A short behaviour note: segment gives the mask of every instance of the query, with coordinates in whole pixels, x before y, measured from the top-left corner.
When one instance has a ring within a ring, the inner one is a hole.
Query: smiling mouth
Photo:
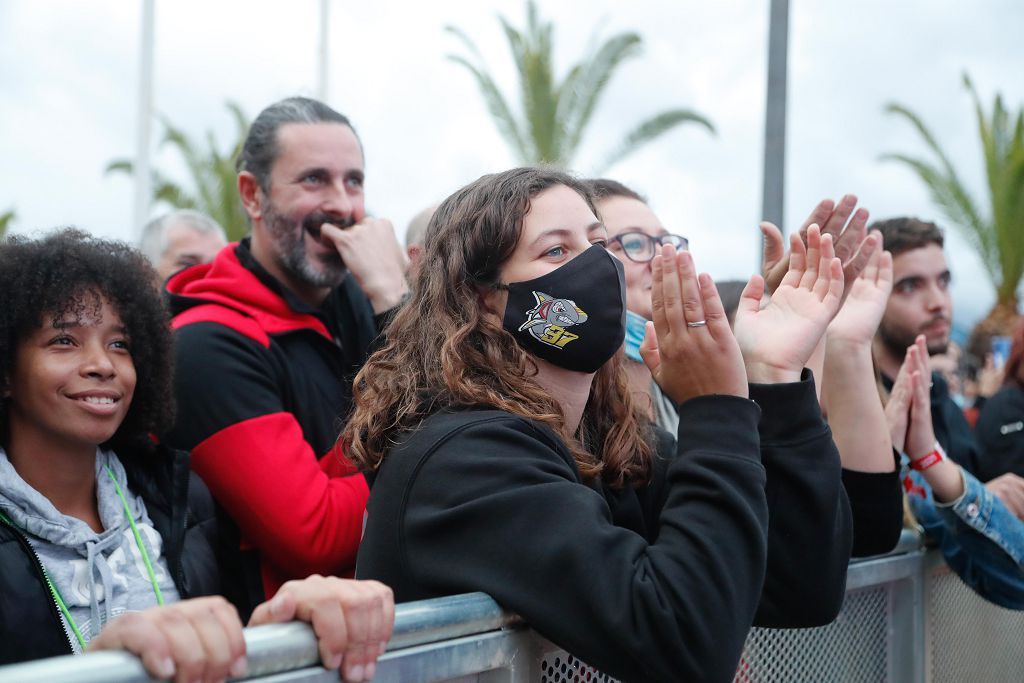
[[[342,218],[321,214],[316,214],[306,218],[302,224],[304,231],[311,235],[315,239],[319,241],[321,238],[321,228],[325,222],[343,229],[350,227],[356,223],[352,217]]]
[[[84,402],[96,405],[111,405],[119,401],[119,399],[108,397],[99,397],[90,396],[76,399]]]

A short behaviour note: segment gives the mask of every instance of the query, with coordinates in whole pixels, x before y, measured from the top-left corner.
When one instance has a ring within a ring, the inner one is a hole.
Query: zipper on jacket
[[[50,580],[48,574],[37,553],[31,545],[27,537],[16,527],[1,520],[0,522],[10,529],[28,551],[40,573],[45,585],[50,585]],[[52,615],[56,618],[61,627],[69,646],[71,655],[75,653],[74,645],[72,640],[71,635],[65,622],[59,611],[59,608],[53,595],[51,594],[48,602],[50,606]]]

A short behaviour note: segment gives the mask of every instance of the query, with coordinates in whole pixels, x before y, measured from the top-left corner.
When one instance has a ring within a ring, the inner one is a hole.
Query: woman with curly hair
[[[245,674],[243,629],[233,606],[218,595],[231,594],[232,573],[220,565],[221,549],[212,499],[200,480],[190,473],[187,454],[156,445],[150,435],[165,430],[172,418],[169,320],[146,259],[124,244],[91,238],[75,230],[63,230],[36,241],[15,238],[0,245],[0,607],[0,664],[100,649],[123,648],[139,654],[151,675],[180,681],[215,680]],[[315,577],[286,584],[273,600],[258,607],[249,624],[302,618],[315,624],[324,664],[336,669],[345,653],[345,678],[364,681],[388,637],[393,611],[389,590],[379,584]],[[346,648],[345,627],[356,648]]]
[[[342,435],[349,456],[369,472],[372,485],[356,576],[386,581],[400,602],[476,590],[487,592],[546,637],[607,674],[630,680],[732,680],[750,624],[787,626],[827,624],[841,606],[850,545],[849,510],[841,487],[839,460],[803,366],[838,307],[843,275],[827,238],[811,253],[800,252],[767,308],[759,310],[764,281],[754,275],[743,296],[734,337],[710,276],[696,273],[691,256],[665,244],[653,262],[653,323],[649,323],[643,356],[662,389],[680,406],[678,437],[656,430],[631,398],[621,366],[625,305],[622,264],[605,249],[606,232],[582,183],[554,170],[521,168],[482,177],[449,197],[432,217],[412,297],[394,318],[383,347],[371,357],[354,382],[354,412]],[[768,547],[787,562],[770,565]]]

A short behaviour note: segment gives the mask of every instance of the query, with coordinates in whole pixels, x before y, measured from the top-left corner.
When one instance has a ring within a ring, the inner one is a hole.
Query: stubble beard
[[[315,288],[333,288],[341,283],[347,272],[340,255],[333,251],[315,257],[317,262],[313,264],[306,252],[304,221],[294,221],[279,213],[272,205],[268,205],[263,212],[263,218],[275,248],[276,257],[279,265],[287,274],[302,284]]]
[[[912,345],[919,333],[912,333],[904,328],[898,326],[890,325],[883,319],[878,330],[879,339],[892,356],[902,361],[907,351],[908,347]],[[929,339],[926,335],[926,346],[930,356],[934,355],[945,354],[948,349],[949,341],[949,334],[940,339]]]

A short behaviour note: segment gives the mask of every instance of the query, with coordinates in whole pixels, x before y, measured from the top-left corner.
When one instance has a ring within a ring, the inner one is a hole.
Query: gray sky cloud
[[[944,222],[911,172],[877,158],[888,151],[924,154],[923,146],[907,124],[882,112],[887,101],[899,101],[925,117],[984,207],[982,168],[972,106],[959,78],[968,70],[987,106],[998,89],[1012,108],[1021,107],[1024,90],[1017,73],[1024,50],[1018,39],[1024,6],[1008,0],[968,4],[949,2],[812,2],[792,0],[786,227],[795,228],[819,198],[855,191],[876,217],[911,214]],[[684,105],[711,117],[719,132],[714,138],[695,126],[679,129],[606,172],[646,193],[666,225],[690,237],[699,265],[717,277],[745,277],[756,267],[761,175],[767,3],[757,0],[617,3],[610,0],[541,2],[541,13],[555,20],[557,53],[562,71],[590,45],[598,25],[601,36],[636,29],[646,39],[644,56],[626,65],[611,84],[576,166],[586,175],[634,124],[658,110]],[[132,239],[132,182],[125,176],[103,176],[108,161],[133,154],[140,5],[117,0],[31,2],[16,0],[0,4],[0,147],[4,152],[0,208],[17,207],[19,232],[73,223],[102,235]],[[413,214],[481,174],[510,166],[515,161],[496,133],[469,75],[444,57],[461,47],[442,27],[454,23],[474,37],[510,92],[515,79],[495,16],[501,10],[516,24],[522,22],[522,5],[499,0],[355,3],[337,0],[332,4],[330,103],[353,118],[368,154],[368,202],[375,213],[392,218],[400,232]],[[235,132],[223,102],[236,99],[250,115],[285,95],[314,93],[318,2],[157,1],[155,105],[159,113],[197,137],[212,129],[224,146]],[[949,237],[958,322],[965,326],[984,314],[993,298],[979,262],[955,233]],[[175,175],[183,172],[180,161],[163,149],[154,162]]]

